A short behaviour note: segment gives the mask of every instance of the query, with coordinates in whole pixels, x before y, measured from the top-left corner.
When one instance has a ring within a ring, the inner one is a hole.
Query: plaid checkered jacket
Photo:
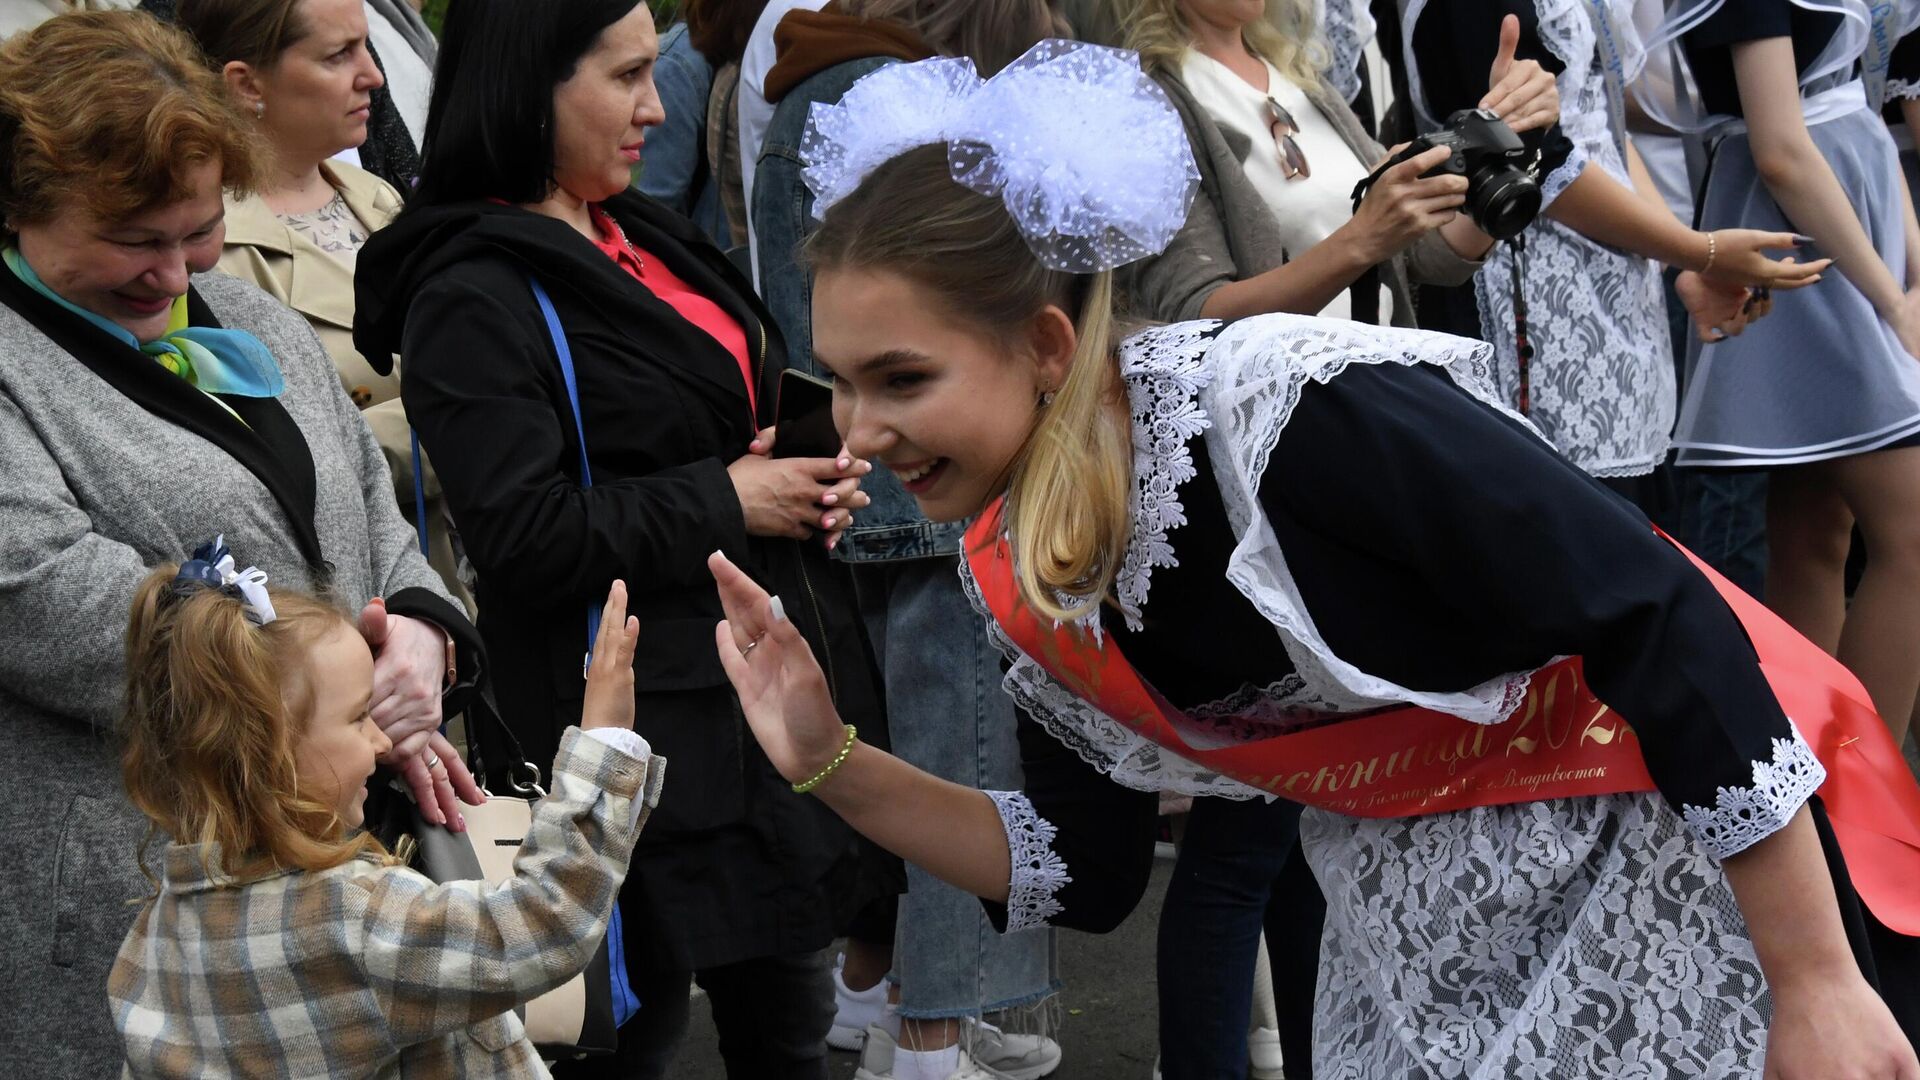
[[[143,908],[116,959],[107,990],[131,1077],[548,1077],[513,1008],[567,981],[587,965],[602,938],[636,838],[658,797],[665,761],[623,753],[569,728],[553,767],[553,791],[539,803],[510,881],[436,884],[415,871],[362,858],[320,873],[293,871],[241,885],[207,873],[198,848],[175,845],[167,850],[162,891]]]

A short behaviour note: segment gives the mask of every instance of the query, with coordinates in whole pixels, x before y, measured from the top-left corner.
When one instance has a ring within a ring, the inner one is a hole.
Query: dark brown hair
[[[67,12],[0,43],[0,211],[11,228],[48,220],[74,204],[104,221],[115,221],[193,197],[192,174],[209,161],[220,164],[223,187],[238,194],[252,191],[259,175],[259,151],[247,122],[187,35],[139,11]]]
[[[309,29],[297,13],[301,0],[180,0],[177,12],[177,23],[193,35],[216,70],[235,60],[256,68],[271,69],[286,50],[306,36]]]
[[[768,0],[688,0],[683,13],[689,41],[716,69],[741,60],[751,34]]]
[[[1067,25],[1049,0],[840,0],[840,7],[848,14],[863,18],[893,20],[909,26],[938,54],[971,58],[982,76],[991,76],[1044,38],[1070,36]]]

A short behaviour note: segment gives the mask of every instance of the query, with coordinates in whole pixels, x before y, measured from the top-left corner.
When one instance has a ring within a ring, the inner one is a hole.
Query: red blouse
[[[735,358],[740,368],[751,407],[756,407],[756,387],[744,328],[715,302],[699,292],[671,271],[661,259],[639,248],[628,240],[616,222],[597,205],[589,205],[590,214],[599,237],[596,243],[600,250],[658,298],[672,307],[684,318],[710,335]]]

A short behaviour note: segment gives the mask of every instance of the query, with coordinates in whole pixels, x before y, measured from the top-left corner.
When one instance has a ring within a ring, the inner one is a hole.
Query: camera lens
[[[1497,240],[1506,240],[1518,235],[1534,220],[1540,210],[1542,198],[1538,185],[1524,173],[1509,166],[1499,166],[1478,172],[1471,178],[1469,188],[1469,214],[1479,228]]]

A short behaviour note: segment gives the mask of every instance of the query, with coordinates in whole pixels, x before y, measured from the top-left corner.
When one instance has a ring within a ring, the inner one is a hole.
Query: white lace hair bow
[[[804,181],[815,197],[813,216],[820,218],[884,162],[919,146],[946,143],[952,179],[982,195],[999,196],[1043,266],[1081,274],[1109,270],[1165,249],[1184,222],[1200,178],[1180,118],[1163,90],[1143,73],[1134,52],[1047,38],[990,79],[981,80],[968,59],[942,58],[884,67],[858,80],[837,104],[814,103],[801,147]]]

